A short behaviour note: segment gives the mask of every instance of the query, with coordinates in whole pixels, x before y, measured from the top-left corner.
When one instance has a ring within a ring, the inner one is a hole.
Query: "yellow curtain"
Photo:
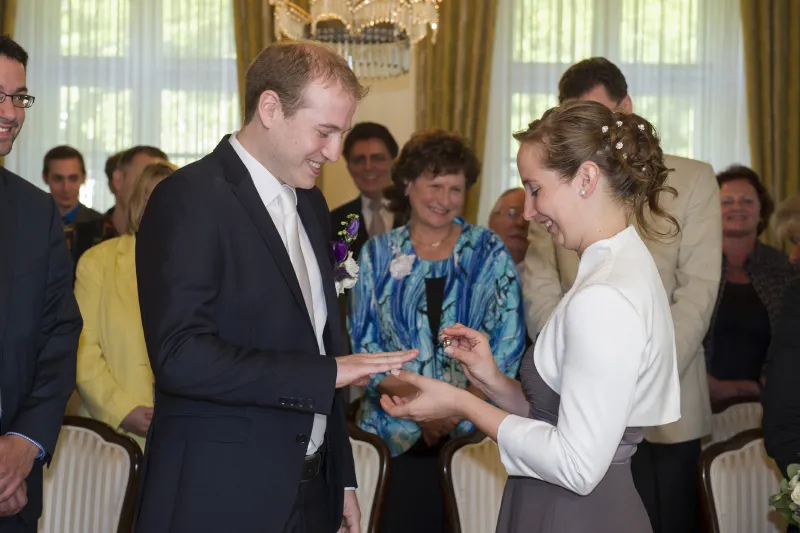
[[[2,35],[13,36],[14,32],[14,27],[16,16],[17,0],[0,0],[0,26],[2,33]],[[3,166],[4,162],[4,158],[0,156],[0,166]]]
[[[240,103],[244,119],[245,89],[245,75],[250,64],[260,52],[264,48],[274,41],[274,30],[273,9],[268,0],[233,0],[235,33],[237,56],[237,67]]]
[[[440,127],[458,133],[471,141],[479,157],[483,155],[487,119],[495,20],[498,0],[444,0],[440,6],[440,20],[435,45],[429,36],[417,46],[417,84],[416,91],[417,113],[416,128]],[[464,211],[465,218],[472,223],[476,223],[480,193],[480,180],[469,191]]]
[[[2,28],[2,35],[13,36],[14,30],[14,25],[16,16],[17,0],[0,0],[0,25]]]
[[[762,177],[776,203],[792,195],[800,194],[800,30],[800,0],[741,0],[743,35],[747,85],[749,132],[751,146],[752,166]]]

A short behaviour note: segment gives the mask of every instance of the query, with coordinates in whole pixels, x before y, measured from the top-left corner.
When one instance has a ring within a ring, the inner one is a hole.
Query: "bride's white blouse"
[[[583,253],[575,283],[556,308],[538,338],[533,356],[537,371],[548,386],[561,395],[557,426],[515,415],[506,417],[498,429],[498,442],[503,462],[509,474],[541,479],[583,495],[590,493],[607,473],[626,427],[656,426],[676,421],[680,416],[680,394],[673,325],[668,298],[651,255],[634,228],[630,226],[614,236],[591,245]]]

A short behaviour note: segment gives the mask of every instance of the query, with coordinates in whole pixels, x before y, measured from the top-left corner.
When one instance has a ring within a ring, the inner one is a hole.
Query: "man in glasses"
[[[488,227],[500,236],[513,258],[518,270],[521,276],[525,256],[528,246],[528,236],[529,222],[523,218],[523,213],[525,198],[525,191],[521,188],[514,188],[506,191],[499,197],[489,216]]]
[[[61,215],[51,196],[0,166],[0,263],[0,531],[7,533],[35,533],[42,506],[42,468],[50,459],[55,447],[67,402],[75,386],[76,354],[82,322],[72,291],[72,263],[62,232]],[[27,94],[26,81],[27,53],[12,39],[0,35],[0,156],[8,155],[24,122],[26,109],[34,103],[34,97]]]

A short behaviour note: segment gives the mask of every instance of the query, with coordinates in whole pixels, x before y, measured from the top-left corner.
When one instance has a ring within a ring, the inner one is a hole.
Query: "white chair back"
[[[361,533],[373,533],[377,529],[386,488],[386,479],[389,467],[390,453],[385,443],[378,437],[362,430],[352,423],[348,426],[356,473],[356,478],[358,486],[356,492],[361,512]]]
[[[706,493],[710,490],[713,507],[718,526],[717,533],[784,533],[787,526],[776,511],[772,510],[768,504],[769,497],[779,491],[781,475],[773,460],[767,456],[762,438],[755,434],[750,437],[735,437],[728,442],[734,443],[735,449],[721,452],[711,460],[706,472]],[[739,447],[737,442],[746,442]],[[726,442],[719,446],[726,446]]]
[[[55,452],[49,468],[44,468],[43,497],[43,513],[38,525],[38,533],[117,533],[131,481],[131,470],[138,471],[141,453],[132,460],[131,449],[115,442],[110,442],[88,427],[69,425],[64,425],[61,430]],[[132,440],[128,439],[137,451],[138,447]],[[107,431],[115,432],[108,426]],[[98,425],[98,421],[88,421]]]
[[[721,412],[712,415],[712,435],[704,441],[703,446],[704,448],[714,443],[725,441],[738,434],[746,430],[760,428],[761,426],[763,411],[761,403],[757,402],[744,402],[731,405]]]
[[[455,500],[461,533],[482,533],[495,531],[497,523],[504,487],[508,476],[501,460],[498,446],[491,438],[485,437],[480,442],[463,445],[453,452],[449,467],[453,493]]]

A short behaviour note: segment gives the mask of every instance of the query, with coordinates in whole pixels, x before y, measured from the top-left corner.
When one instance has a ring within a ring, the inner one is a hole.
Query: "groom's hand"
[[[409,351],[368,354],[355,354],[336,358],[337,368],[336,389],[360,382],[372,375],[401,369],[402,365],[416,358],[419,350],[409,350]]]

